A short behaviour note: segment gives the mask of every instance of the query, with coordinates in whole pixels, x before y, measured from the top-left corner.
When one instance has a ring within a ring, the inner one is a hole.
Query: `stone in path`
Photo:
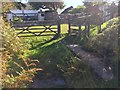
[[[80,58],[86,62],[88,63],[88,64],[93,70],[96,74],[105,80],[109,80],[113,79],[113,74],[110,67],[108,68],[110,69],[106,69],[104,63],[102,62],[102,58],[99,58],[95,56],[90,53],[83,50],[83,48],[82,50],[80,46],[76,45],[67,45],[68,48],[73,52]]]

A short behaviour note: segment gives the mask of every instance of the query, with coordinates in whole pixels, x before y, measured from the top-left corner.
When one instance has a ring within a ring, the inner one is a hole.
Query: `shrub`
[[[29,53],[29,51],[26,45],[22,39],[18,37],[17,36],[15,32],[15,29],[10,27],[8,23],[3,20],[1,16],[2,28],[1,28],[2,44],[2,49],[0,53],[1,53],[2,57],[2,70],[3,76],[2,74],[3,82],[3,87],[6,88],[23,88],[28,86],[29,82],[32,82],[32,78],[33,78],[36,72],[36,71],[41,70],[43,69],[39,68],[36,68],[36,62],[39,62],[36,60],[30,60],[26,55],[28,51]]]
[[[86,44],[85,48],[89,48],[87,49],[92,50],[104,55],[106,53],[102,53],[106,51],[116,54],[117,54],[118,50],[118,28],[120,25],[119,20],[118,22],[119,18],[115,18],[107,22],[108,24],[106,26],[107,28],[102,32],[104,33],[101,33],[96,36],[89,39],[87,44]]]

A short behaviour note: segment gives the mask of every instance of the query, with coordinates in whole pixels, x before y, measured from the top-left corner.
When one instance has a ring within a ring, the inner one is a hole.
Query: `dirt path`
[[[102,58],[99,58],[95,56],[90,53],[83,50],[83,48],[82,50],[80,46],[76,45],[67,45],[68,48],[80,58],[86,62],[89,64],[87,65],[91,65],[90,66],[96,74],[105,80],[109,80],[113,79],[113,74],[111,68],[110,66],[107,70],[105,67],[104,63],[102,62]]]

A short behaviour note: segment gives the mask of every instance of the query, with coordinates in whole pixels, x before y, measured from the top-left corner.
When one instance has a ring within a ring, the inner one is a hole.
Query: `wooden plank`
[[[60,24],[68,24],[68,19],[60,19]]]
[[[57,25],[57,21],[50,20],[48,21],[32,21],[18,22],[17,22],[12,25],[16,28],[24,27],[33,26],[42,26],[46,25],[44,26],[51,25]]]
[[[71,27],[78,27],[79,25],[80,24],[71,23]]]
[[[78,30],[80,29],[71,28],[71,30],[79,31]]]
[[[44,30],[46,28],[29,28],[29,30]],[[17,31],[22,30],[24,29],[21,28],[16,29]],[[52,29],[58,29],[56,28],[49,28]]]
[[[15,24],[34,24],[32,25],[37,24],[45,24],[43,25],[54,23],[56,24],[57,22],[57,20],[46,20],[42,21],[29,21],[19,22],[15,22]]]
[[[16,32],[16,33],[20,33],[20,34],[30,34],[30,32],[27,31],[25,31],[21,33],[20,32]],[[53,33],[56,32],[57,33],[57,31],[51,32],[51,31],[45,31],[45,32],[43,32],[43,33]],[[39,31],[34,31],[33,33],[42,33],[42,32]],[[32,31],[31,31],[32,32]]]
[[[30,34],[32,35],[18,35],[18,37],[29,37],[42,36],[55,36],[57,34],[48,34],[38,35],[34,35]]]

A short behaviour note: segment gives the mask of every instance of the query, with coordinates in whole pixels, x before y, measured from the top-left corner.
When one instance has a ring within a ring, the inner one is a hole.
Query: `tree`
[[[29,2],[29,4],[34,8],[32,9],[37,9],[41,8],[48,9],[51,11],[57,11],[58,8],[62,9],[63,7],[64,9],[64,5],[65,6],[63,2]]]
[[[82,2],[85,4],[83,5],[87,7],[88,6],[92,6],[94,4],[91,2]]]
[[[83,1],[85,7],[86,6],[90,6],[99,5],[103,5],[107,3],[106,1],[100,2],[91,2]]]
[[[15,8],[15,4],[14,6],[13,2],[4,2],[0,3],[3,5],[1,5],[2,7],[1,10],[2,8],[2,13],[7,12],[11,9]]]
[[[118,3],[118,16],[120,16],[120,0]]]
[[[84,11],[86,7],[84,6],[76,6],[78,7],[74,8],[68,12],[74,14],[75,13],[79,13],[84,12]]]
[[[14,2],[14,4],[16,7],[16,8],[21,10],[22,8],[26,8],[26,5],[20,2]]]
[[[111,6],[110,7],[110,14],[111,18],[114,18],[116,13],[118,13],[118,8],[116,4],[115,6],[115,2],[112,2]]]

